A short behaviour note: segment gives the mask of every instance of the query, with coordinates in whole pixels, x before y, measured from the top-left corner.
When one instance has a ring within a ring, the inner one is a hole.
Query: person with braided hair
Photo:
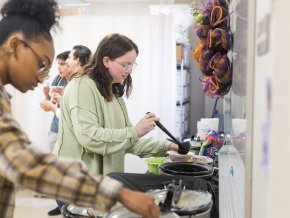
[[[90,175],[85,165],[81,162],[61,159],[50,153],[44,153],[34,146],[11,114],[10,97],[3,85],[10,84],[20,91],[24,93],[35,88],[47,78],[54,56],[54,49],[52,37],[50,31],[58,22],[57,10],[58,6],[55,0],[8,0],[1,9],[2,18],[0,22],[0,141],[0,210],[1,218],[12,218],[15,204],[15,187],[18,186],[35,191],[46,196],[83,207],[90,207],[107,211],[118,201],[130,210],[146,218],[154,218],[159,217],[159,207],[154,203],[154,198],[143,193],[133,191],[123,187],[120,182],[105,176]]]

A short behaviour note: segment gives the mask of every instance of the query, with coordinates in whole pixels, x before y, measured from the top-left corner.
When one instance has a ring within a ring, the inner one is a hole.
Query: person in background
[[[57,109],[59,106],[58,102],[56,102],[56,100],[51,98],[50,94],[52,94],[50,88],[55,86],[61,87],[65,88],[69,80],[70,76],[67,65],[65,62],[69,55],[70,51],[67,51],[60,53],[56,58],[57,61],[59,74],[55,77],[51,85],[51,87],[47,86],[44,86],[43,91],[46,99],[40,102],[40,106],[44,111],[49,112],[53,112],[54,114],[51,124],[50,130],[48,136],[49,149],[52,151],[57,139],[58,128],[59,120],[56,115]]]
[[[87,64],[88,64],[91,58],[91,50],[85,46],[81,45],[75,45],[70,52],[66,61],[66,65],[67,65],[70,76],[70,79],[83,67]]]
[[[58,6],[55,0],[8,0],[1,8],[0,33],[0,151],[0,210],[1,218],[12,218],[15,205],[15,186],[33,190],[44,195],[83,207],[89,207],[108,211],[117,201],[121,202],[124,206],[146,218],[159,218],[159,207],[154,203],[154,198],[143,193],[132,191],[123,187],[121,183],[108,177],[90,174],[84,164],[80,161],[61,159],[50,153],[45,153],[32,144],[11,113],[10,97],[4,86],[10,84],[23,93],[33,89],[47,78],[54,56],[54,49],[50,30],[59,21],[56,13]]]
[[[60,87],[66,88],[65,87],[70,80],[71,76],[76,73],[76,71],[86,64],[87,64],[91,56],[91,51],[86,47],[82,45],[75,45],[70,53],[69,51],[59,54],[57,57],[58,63],[59,75],[55,77],[51,85],[51,89],[53,87],[57,88]],[[50,151],[52,151],[57,140],[57,136],[59,123],[60,110],[59,109],[59,104],[61,100],[61,96],[64,89],[57,90],[52,93],[49,86],[45,86],[43,90],[45,96],[45,100],[40,103],[40,107],[45,111],[50,112],[48,111],[55,113],[51,124],[51,128],[49,134],[49,145]]]
[[[68,73],[67,74],[67,84],[70,80],[71,76],[75,74],[82,67],[87,64],[91,57],[91,53],[90,49],[82,45],[77,45],[73,47],[73,49],[69,53],[65,61],[66,69]],[[49,217],[50,216],[55,216],[61,214],[61,209],[64,204],[62,201],[57,201],[58,206],[54,209],[48,212]],[[61,94],[59,93],[54,93],[53,98],[57,105],[59,105],[61,100]],[[56,116],[57,121],[59,120],[60,114],[61,113],[59,107],[55,110],[53,110]],[[57,139],[57,133],[56,135],[53,148]],[[57,132],[58,130],[58,123],[57,124]]]
[[[152,113],[147,114],[134,126],[131,124],[122,94],[125,92],[128,98],[132,90],[132,81],[131,74],[136,66],[136,60],[138,53],[138,49],[135,43],[125,35],[113,34],[105,37],[100,43],[89,64],[84,67],[83,70],[78,72],[68,85],[63,95],[61,106],[61,115],[58,139],[54,151],[61,157],[83,160],[93,174],[101,174],[105,175],[112,172],[124,172],[124,158],[126,153],[132,153],[140,156],[149,155],[164,155],[167,150],[178,150],[178,145],[168,141],[156,140],[143,136],[155,128],[155,121],[160,120]]]

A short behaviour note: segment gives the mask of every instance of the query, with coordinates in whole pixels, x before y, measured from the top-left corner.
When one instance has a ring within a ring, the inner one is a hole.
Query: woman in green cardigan
[[[155,121],[160,120],[152,113],[147,114],[134,126],[131,124],[123,97],[124,92],[128,98],[132,90],[132,81],[131,74],[137,64],[135,63],[138,53],[138,48],[132,40],[125,36],[117,34],[113,34],[105,37],[100,43],[92,59],[74,79],[69,84],[66,88],[61,103],[61,117],[57,144],[54,151],[60,156],[70,158],[83,160],[87,165],[91,172],[97,174],[107,174],[111,172],[124,172],[124,158],[126,153],[131,153],[139,156],[150,155],[164,155],[166,151],[171,150],[177,151],[178,145],[168,141],[156,140],[143,136],[155,128]]]

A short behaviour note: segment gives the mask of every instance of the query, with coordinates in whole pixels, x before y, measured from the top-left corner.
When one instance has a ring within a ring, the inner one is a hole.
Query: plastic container
[[[167,151],[168,157],[171,161],[176,162],[174,161],[185,162],[191,160],[191,158],[194,154],[195,153],[189,152],[186,154],[185,155],[177,153],[178,152],[172,151],[168,151],[168,153]]]
[[[166,158],[164,157],[149,157],[151,158],[146,158],[143,160],[147,163],[148,167],[148,171],[152,174],[159,174],[159,165],[166,162]]]

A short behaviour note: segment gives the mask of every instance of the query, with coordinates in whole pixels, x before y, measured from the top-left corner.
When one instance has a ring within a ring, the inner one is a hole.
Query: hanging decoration
[[[204,4],[202,9],[198,9],[198,5],[197,0],[195,0],[192,5],[192,13],[195,20],[195,28],[196,34],[199,39],[197,46],[193,53],[193,57],[197,62],[202,73],[200,78],[205,95],[213,97],[226,95],[230,89],[232,81],[232,64],[227,54],[232,47],[232,35],[230,29],[230,22],[229,4],[227,0],[211,0]]]

